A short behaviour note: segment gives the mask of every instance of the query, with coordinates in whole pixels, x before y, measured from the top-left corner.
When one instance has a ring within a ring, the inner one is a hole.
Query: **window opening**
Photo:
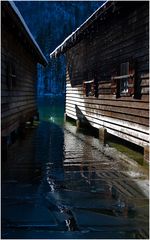
[[[128,93],[128,79],[129,75],[128,77],[129,73],[129,62],[125,62],[127,63],[122,63],[120,67],[120,74],[122,78],[120,80],[120,94],[124,93]]]
[[[95,96],[95,95],[94,80],[90,80],[92,81],[84,81],[83,84],[84,93],[86,96],[87,97],[91,96]]]
[[[121,63],[120,68],[119,75],[115,76],[112,77],[112,81],[111,85],[112,93],[117,95],[116,96],[116,97],[125,96],[130,96],[134,94],[134,88],[135,72],[134,65],[130,62],[124,62],[126,63]]]

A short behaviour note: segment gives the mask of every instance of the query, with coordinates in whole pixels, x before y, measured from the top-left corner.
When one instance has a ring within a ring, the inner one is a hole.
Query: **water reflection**
[[[43,99],[39,99],[40,108],[42,112],[41,116],[42,122],[39,127],[37,133],[37,137],[39,141],[37,146],[40,146],[40,150],[38,147],[37,152],[38,161],[42,163],[45,162],[42,183],[43,186],[40,188],[44,189],[47,184],[48,186],[47,191],[43,192],[43,196],[44,196],[47,202],[48,209],[53,212],[55,218],[58,224],[65,223],[67,231],[73,231],[78,230],[77,224],[73,213],[69,207],[65,206],[61,198],[61,192],[66,188],[64,184],[64,169],[63,165],[64,157],[64,130],[59,126],[63,124],[62,111],[62,105],[58,99],[52,99],[51,98],[47,99],[48,103],[46,106],[51,106],[51,114],[49,110],[49,114],[46,115],[45,111],[41,105],[45,104],[45,100],[43,103]],[[46,121],[42,120],[49,120],[50,124]],[[45,149],[49,149],[48,151]],[[46,154],[42,154],[45,152]],[[45,157],[43,160],[43,156]],[[56,103],[57,100],[57,105]],[[60,111],[61,108],[61,113]],[[43,131],[44,128],[44,133]]]
[[[64,124],[62,102],[62,98],[54,98],[49,97],[39,99],[39,107],[41,120],[37,128],[28,128],[25,138],[12,147],[9,154],[8,162],[3,166],[2,177],[2,234],[3,238],[45,238],[49,239],[62,238],[82,238],[86,239],[93,238],[105,238],[109,239],[128,238],[148,238],[148,199],[144,196],[137,183],[140,180],[136,178],[129,178],[126,173],[129,166],[122,167],[122,163],[107,157],[98,149],[99,143],[94,137],[82,134],[76,127],[68,123]]]
[[[61,97],[55,96],[51,96],[39,97],[38,100],[38,106],[40,117],[40,118],[42,121],[46,121],[54,123],[59,126],[62,127],[63,127],[64,123],[64,109],[65,105],[64,104],[65,98],[63,94]]]

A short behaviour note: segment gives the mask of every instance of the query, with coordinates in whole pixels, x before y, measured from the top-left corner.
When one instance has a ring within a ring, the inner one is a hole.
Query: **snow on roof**
[[[106,0],[89,18],[87,18],[85,22],[82,22],[84,23],[79,26],[81,27],[79,27],[66,38],[61,44],[57,47],[56,48],[53,52],[50,53],[50,58],[51,58],[56,55],[58,50],[62,48],[64,44],[66,44],[69,39],[71,39],[72,36],[76,34],[79,30],[81,30],[82,27],[85,26],[88,21],[92,19],[91,18],[97,14],[100,10],[100,9],[104,8],[108,1],[109,3],[109,0]]]
[[[10,1],[8,1],[14,11],[19,18],[22,24],[28,35],[32,41],[34,45],[45,62],[47,65],[48,63],[48,62],[42,52],[39,46],[35,40],[33,36],[25,22],[20,12],[16,6],[14,2],[9,0]]]

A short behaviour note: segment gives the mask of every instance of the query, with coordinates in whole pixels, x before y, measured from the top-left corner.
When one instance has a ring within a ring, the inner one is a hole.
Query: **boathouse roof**
[[[9,14],[13,20],[16,24],[20,31],[23,36],[30,45],[34,51],[34,55],[35,53],[37,57],[39,63],[45,66],[48,64],[48,63],[39,46],[35,40],[33,36],[25,22],[20,12],[13,1],[6,1],[2,3],[4,4],[5,9]]]
[[[113,1],[108,1],[110,0],[106,1],[101,5],[88,19],[73,32],[55,49],[51,54],[50,52],[50,58],[59,56],[59,55],[64,53],[70,48],[71,48],[78,42],[86,36],[87,31],[93,23],[94,22],[103,15],[106,15],[106,11],[107,11],[114,6],[115,2]]]
[[[142,4],[143,1],[136,2],[132,1],[128,3],[128,1],[113,1],[107,0],[81,25],[64,40],[54,51],[50,53],[50,58],[56,57],[60,55],[60,54],[64,54],[69,49],[76,45],[79,42],[83,39],[86,39],[91,33],[92,32],[97,31],[96,26],[97,23],[97,27],[98,26],[105,23],[103,22],[110,17],[109,16],[121,15],[122,17],[126,12],[131,11],[133,11],[135,7],[136,6]]]

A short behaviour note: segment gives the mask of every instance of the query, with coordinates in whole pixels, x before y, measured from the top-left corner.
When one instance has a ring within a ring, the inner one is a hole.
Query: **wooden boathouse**
[[[95,12],[74,32],[50,54],[50,57],[57,57],[61,54],[66,54],[67,61],[66,72],[66,115],[76,120],[79,125],[83,121],[87,122],[91,125],[99,130],[100,139],[104,142],[107,135],[110,134],[126,140],[144,148],[144,157],[148,161],[149,143],[149,2],[145,1],[141,1],[137,2],[133,1],[107,1]]]
[[[47,65],[47,61],[40,49],[38,45],[35,41],[31,33],[25,23],[19,11],[15,5],[12,1],[1,1],[1,31],[2,35],[1,42],[1,125],[2,147],[2,155],[6,151],[8,144],[13,143],[17,135],[19,130],[23,125],[27,121],[31,120],[36,113],[37,109],[36,102],[36,88],[35,88],[37,77],[37,63],[42,64],[43,66]]]

